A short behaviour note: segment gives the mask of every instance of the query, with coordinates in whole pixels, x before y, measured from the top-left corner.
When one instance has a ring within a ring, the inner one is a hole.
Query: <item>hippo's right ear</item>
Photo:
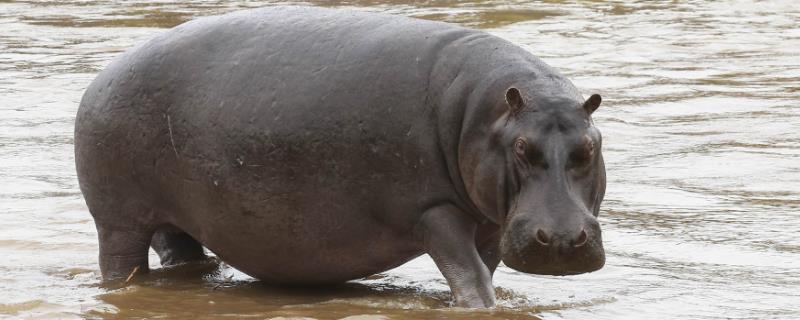
[[[585,102],[583,106],[583,107],[587,113],[591,115],[595,110],[599,107],[602,100],[601,96],[598,94],[592,94]]]
[[[524,102],[522,96],[520,92],[517,88],[512,87],[507,90],[505,98],[508,106],[512,114],[519,112],[524,106]]]

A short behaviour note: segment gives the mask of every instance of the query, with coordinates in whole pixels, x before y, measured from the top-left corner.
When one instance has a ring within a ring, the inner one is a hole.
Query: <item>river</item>
[[[800,319],[800,6],[793,0],[755,1],[428,1],[422,3],[372,0],[295,2],[295,4],[344,7],[445,21],[482,29],[523,46],[568,76],[586,94],[601,93],[605,101],[593,118],[603,134],[609,187],[600,215],[607,256],[606,266],[597,272],[567,278],[521,274],[501,265],[494,277],[500,306],[490,311],[450,308],[449,292],[444,280],[427,255],[381,275],[326,289],[270,288],[225,265],[209,270],[155,270],[146,279],[121,289],[99,287],[96,231],[77,185],[73,152],[73,120],[83,91],[109,60],[131,46],[190,19],[248,8],[291,3],[272,1],[5,1],[0,1],[0,297],[0,318],[171,318],[432,319]],[[158,258],[151,252],[151,268],[158,268]]]

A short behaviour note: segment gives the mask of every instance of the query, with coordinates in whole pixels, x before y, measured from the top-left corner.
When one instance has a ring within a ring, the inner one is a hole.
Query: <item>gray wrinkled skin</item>
[[[153,246],[165,266],[204,259],[202,245],[239,270],[271,284],[327,284],[355,279],[391,269],[427,252],[449,282],[458,306],[487,307],[495,304],[491,276],[501,259],[509,266],[523,272],[560,275],[587,272],[603,267],[604,255],[596,217],[605,187],[600,135],[589,117],[601,101],[596,95],[586,101],[568,80],[521,48],[487,33],[446,24],[380,14],[302,7],[258,9],[196,20],[175,28],[125,53],[105,69],[85,92],[76,120],[75,149],[80,185],[97,227],[100,245],[100,266],[105,280],[125,278],[132,270],[147,271],[147,247]]]

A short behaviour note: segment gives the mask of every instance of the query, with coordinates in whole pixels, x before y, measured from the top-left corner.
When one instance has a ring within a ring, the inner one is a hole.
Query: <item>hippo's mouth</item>
[[[598,258],[595,258],[590,261],[583,260],[579,261],[575,261],[575,259],[569,259],[566,261],[548,262],[543,259],[539,261],[522,262],[514,258],[503,258],[504,263],[509,267],[515,270],[526,273],[542,275],[563,276],[582,274],[596,271],[602,268],[605,263],[604,255]]]

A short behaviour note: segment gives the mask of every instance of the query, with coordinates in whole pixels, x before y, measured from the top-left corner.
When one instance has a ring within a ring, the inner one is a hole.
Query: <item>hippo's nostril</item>
[[[538,229],[536,235],[536,239],[540,244],[544,245],[548,245],[550,240],[549,237],[546,232],[542,229]]]
[[[588,236],[585,230],[581,230],[580,234],[574,243],[573,246],[577,248],[582,246],[585,245],[588,239]]]

